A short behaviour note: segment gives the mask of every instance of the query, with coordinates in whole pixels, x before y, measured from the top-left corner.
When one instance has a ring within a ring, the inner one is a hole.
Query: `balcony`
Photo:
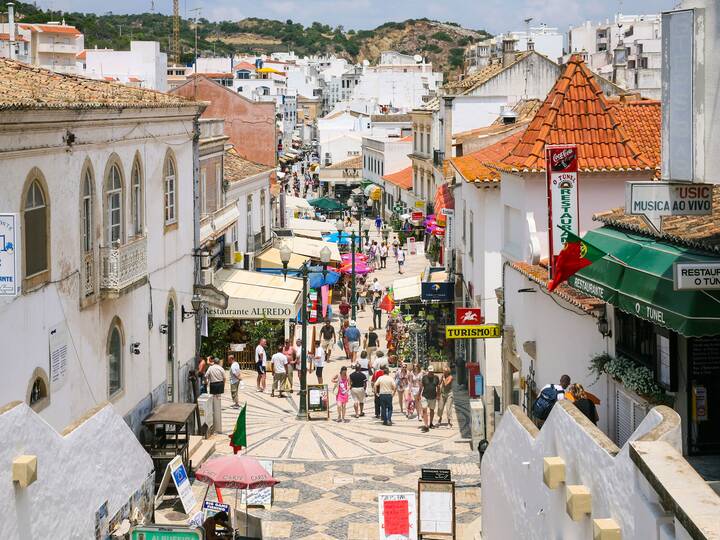
[[[38,43],[37,49],[39,53],[62,54],[72,54],[74,55],[79,52],[79,51],[75,44],[55,43],[44,43],[40,42],[42,43]]]
[[[147,240],[144,236],[122,245],[100,248],[100,287],[105,296],[119,296],[124,289],[143,279],[147,276]]]
[[[442,167],[444,162],[445,156],[445,151],[435,150],[433,152],[433,164],[437,167]]]

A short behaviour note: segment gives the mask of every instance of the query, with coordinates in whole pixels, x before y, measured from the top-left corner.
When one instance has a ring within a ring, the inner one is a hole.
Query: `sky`
[[[675,7],[680,0],[425,0],[180,0],[181,14],[197,7],[201,8],[201,17],[211,20],[237,20],[248,17],[258,17],[301,22],[306,25],[316,21],[333,26],[343,25],[345,29],[371,29],[385,22],[425,17],[442,21],[456,22],[467,28],[485,29],[494,34],[525,28],[524,18],[533,17],[532,25],[544,24],[565,31],[569,25],[577,25],[586,20],[600,21],[612,17],[614,13],[637,14],[657,13]],[[38,0],[38,6],[55,10],[105,13],[109,11],[116,13],[137,13],[150,11],[152,1],[156,11],[168,14],[172,12],[172,0],[42,0]]]

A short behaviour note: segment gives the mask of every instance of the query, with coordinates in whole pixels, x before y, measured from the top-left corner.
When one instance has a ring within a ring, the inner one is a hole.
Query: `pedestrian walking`
[[[380,236],[382,228],[383,222],[383,221],[380,215],[377,215],[375,219],[375,228],[376,226],[378,236]]]
[[[373,359],[378,347],[379,342],[379,338],[376,332],[374,327],[370,327],[365,337],[364,342],[364,347],[370,362]]]
[[[224,393],[225,375],[225,371],[212,357],[208,357],[209,366],[206,371],[206,379],[209,393],[213,395],[221,395]]]
[[[409,373],[406,364],[402,363],[399,368],[395,373],[396,393],[398,397],[399,406],[401,414],[405,414],[405,407],[406,395],[408,387],[408,377]]]
[[[379,399],[380,405],[380,412],[383,425],[387,426],[392,425],[393,398],[396,388],[393,378],[389,374],[389,368],[385,367],[382,371],[383,374],[377,379],[374,385],[374,389]]]
[[[376,419],[380,419],[381,415],[381,405],[379,395],[375,390],[375,384],[379,378],[384,375],[384,370],[380,368],[375,370],[372,376],[371,380],[374,398],[374,410]]]
[[[445,367],[440,383],[439,392],[438,415],[438,426],[442,423],[443,412],[447,409],[447,416],[448,426],[452,428],[452,409],[454,404],[453,385],[453,377],[449,367]]]
[[[383,287],[382,289],[382,285],[379,281],[378,278],[374,278],[373,281],[371,288],[374,296],[375,293],[382,293]]]
[[[583,414],[586,418],[587,417],[595,426],[599,420],[599,416],[595,404],[581,384],[576,383],[569,386],[568,391],[575,405]]]
[[[434,367],[430,365],[425,376],[421,380],[421,401],[423,421],[423,426],[422,431],[426,433],[429,429],[437,427],[433,423],[437,402],[437,393],[440,382],[438,377],[434,373]]]
[[[345,336],[348,341],[348,346],[350,353],[350,362],[354,364],[356,360],[357,353],[360,348],[360,342],[361,334],[359,329],[357,328],[356,321],[352,320],[349,323],[349,327],[345,331]]]
[[[381,270],[386,268],[386,263],[388,255],[388,247],[386,242],[383,242],[380,247],[380,253],[379,251],[380,259],[380,266]]]
[[[399,274],[403,274],[403,269],[405,261],[405,253],[401,245],[398,249],[397,257],[398,269]]]
[[[335,385],[336,397],[336,405],[338,417],[336,422],[349,422],[346,417],[346,408],[350,393],[350,381],[347,375],[347,367],[343,365],[338,376],[333,377],[332,381]]]
[[[208,362],[204,357],[200,357],[200,360],[198,365],[197,376],[200,383],[200,394],[207,393],[208,390],[205,378],[206,371],[208,367]]]
[[[393,256],[397,262],[399,247],[399,242],[397,238],[396,237],[393,241],[392,248],[392,252]]]
[[[339,305],[339,310],[342,320],[347,320],[350,312],[351,306],[346,297],[344,297]]]
[[[349,376],[351,385],[351,395],[353,400],[353,404],[355,412],[355,418],[365,416],[364,411],[364,404],[368,379],[367,373],[363,371],[360,363],[355,365],[354,372]]]
[[[370,362],[369,356],[366,350],[360,352],[360,357],[356,365],[360,367],[361,372],[369,379],[372,374],[372,370],[373,366],[371,360]]]
[[[413,366],[411,371],[408,376],[408,388],[409,386],[407,409],[407,417],[410,418],[413,412],[417,415],[418,421],[422,421],[420,402],[420,396],[422,373],[419,364],[415,363]]]
[[[565,399],[565,394],[566,390],[570,385],[571,380],[569,376],[565,374],[561,376],[559,384],[549,384],[544,386],[541,390],[532,407],[532,411],[533,419],[540,429],[549,415],[551,410],[557,401]]]
[[[314,364],[315,372],[318,384],[323,385],[323,371],[325,364],[325,350],[321,347],[319,342],[316,342],[316,354],[314,358]]]
[[[286,368],[286,377],[290,388],[289,392],[293,393],[292,386],[293,388],[293,375],[297,368],[298,359],[295,352],[295,348],[292,344],[291,339],[286,339],[282,350],[283,354],[287,357],[288,361]]]
[[[362,280],[357,292],[356,299],[357,306],[360,311],[364,312],[366,303],[367,293],[367,286],[364,280]]]
[[[233,403],[232,408],[238,408],[240,407],[238,399],[238,390],[240,385],[241,379],[241,371],[240,366],[236,359],[235,359],[234,355],[230,355],[228,358],[230,362],[230,375],[231,395]]]
[[[261,338],[255,350],[255,363],[257,374],[257,390],[264,393],[266,386],[266,377],[267,355],[265,349],[267,345],[267,341],[265,338]]]
[[[277,349],[277,351],[271,358],[273,373],[273,385],[271,391],[271,397],[274,397],[276,389],[281,399],[285,396],[283,394],[284,384],[286,380],[288,359],[283,352],[284,345],[280,344]]]
[[[329,362],[331,356],[332,348],[335,343],[336,339],[336,335],[335,330],[330,321],[328,319],[320,330],[321,346],[325,351],[326,359]]]
[[[382,328],[382,308],[380,307],[382,294],[377,292],[374,296],[372,305],[373,311],[373,326],[376,328]]]

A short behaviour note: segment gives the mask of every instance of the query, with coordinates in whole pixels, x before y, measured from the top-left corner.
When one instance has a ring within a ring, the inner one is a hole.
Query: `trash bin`
[[[479,364],[475,362],[466,363],[467,375],[467,379],[468,391],[470,398],[476,398],[483,395],[483,378],[481,373]]]
[[[205,393],[199,396],[197,402],[200,419],[200,427],[206,424],[207,428],[206,434],[208,435],[214,432],[213,396],[209,394]]]

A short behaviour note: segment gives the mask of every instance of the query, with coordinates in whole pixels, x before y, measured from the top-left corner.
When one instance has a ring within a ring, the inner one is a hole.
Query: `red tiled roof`
[[[87,50],[84,50],[77,53],[76,54],[76,58],[80,60],[85,60],[87,55]]]
[[[591,313],[598,307],[604,304],[604,301],[585,294],[566,283],[562,283],[551,293],[581,309],[587,313]],[[547,264],[538,264],[535,265],[523,262],[511,263],[511,267],[542,287],[547,288],[548,277]]]
[[[129,78],[128,76],[128,81],[131,82],[142,82],[142,79],[138,78],[139,77],[130,76]]]
[[[116,81],[118,80],[114,77],[110,76],[106,76],[102,78],[107,81]]]
[[[517,143],[523,135],[524,131],[520,131],[509,136],[495,143],[475,152],[459,157],[454,157],[450,159],[451,163],[467,182],[473,183],[480,182],[498,182],[500,179],[500,173],[496,170],[485,165],[488,162],[501,161],[507,156],[509,152]]]
[[[413,140],[413,135],[409,135],[400,139],[400,142],[412,142]]]
[[[0,33],[0,41],[9,41],[10,39],[9,33]],[[21,35],[16,34],[15,39],[15,41],[20,42],[26,42],[27,40]]]
[[[240,62],[240,63],[234,66],[232,70],[244,70],[255,71],[256,67],[254,65],[247,62]]]
[[[413,173],[412,166],[408,166],[408,167],[399,171],[385,175],[383,179],[393,184],[398,186],[403,189],[408,189],[412,187],[413,182],[412,175]]]
[[[502,170],[521,171],[545,171],[545,146],[549,144],[577,144],[579,169],[585,172],[643,170],[657,170],[658,162],[646,157],[621,123],[615,110],[604,94],[593,74],[578,55],[572,55],[564,71],[551,90],[534,118],[530,123],[522,138],[506,158],[494,165]]]
[[[20,28],[31,30],[47,33],[69,34],[76,35],[81,35],[81,32],[76,28],[74,26],[62,25],[34,24],[20,24]]]
[[[209,72],[211,73],[193,73],[189,75],[189,77],[204,76],[210,79],[223,78],[233,78],[233,73]]]
[[[636,143],[641,153],[650,163],[659,168],[661,164],[661,102],[657,100],[638,100],[634,101],[619,102],[614,105],[614,110],[620,122],[632,141]]]

